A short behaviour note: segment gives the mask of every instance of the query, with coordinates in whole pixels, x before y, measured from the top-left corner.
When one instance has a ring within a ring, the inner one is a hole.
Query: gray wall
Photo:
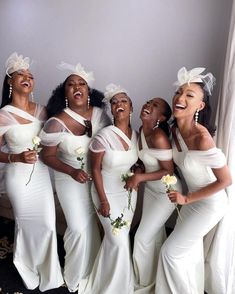
[[[134,0],[4,0],[0,0],[0,84],[4,76],[4,63],[9,54],[16,51],[32,58],[34,62],[32,69],[36,79],[35,99],[45,105],[53,88],[65,79],[65,74],[56,69],[56,65],[61,61],[72,63],[80,62],[88,69],[93,71],[96,78],[95,87],[103,91],[106,84],[112,82],[120,84],[128,90],[134,102],[134,117],[133,122],[136,129],[139,125],[139,110],[144,101],[155,96],[161,96],[170,102],[174,89],[171,84],[176,80],[177,70],[183,66],[190,68],[197,66],[204,66],[214,73],[217,78],[217,92],[222,73],[228,30],[232,0]]]

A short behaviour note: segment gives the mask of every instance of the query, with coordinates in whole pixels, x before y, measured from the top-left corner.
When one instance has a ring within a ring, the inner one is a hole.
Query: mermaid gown
[[[55,224],[55,215],[54,198],[48,168],[39,160],[36,161],[30,182],[26,186],[33,168],[33,164],[27,164],[20,162],[15,162],[6,164],[6,172],[5,177],[7,193],[13,208],[15,219],[15,234],[13,262],[22,278],[25,285],[28,289],[34,289],[39,286],[40,291],[56,288],[63,284],[63,280],[57,252],[57,242]],[[42,117],[43,109],[40,105],[36,105],[35,115],[33,116],[15,107],[8,105],[0,110],[0,135],[4,137],[10,153],[20,153],[33,148],[32,138],[38,134],[42,126]],[[15,118],[12,113],[29,121],[27,124],[20,124]]]

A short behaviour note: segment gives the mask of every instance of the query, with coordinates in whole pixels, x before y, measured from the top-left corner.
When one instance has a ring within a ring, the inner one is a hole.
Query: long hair
[[[171,118],[172,112],[170,105],[164,100],[162,98],[162,101],[164,101],[165,107],[164,112],[162,113],[166,118],[167,119],[159,123],[159,128],[161,128],[169,138],[170,132],[170,127],[168,123],[169,119]]]
[[[10,86],[8,82],[9,77],[6,75],[4,79],[2,90],[2,99],[0,108],[1,108],[11,103],[12,101],[12,94],[10,98],[9,96],[9,92]]]
[[[66,107],[65,98],[65,85],[69,77],[67,77],[65,81],[57,86],[52,92],[46,107],[48,115],[48,119],[49,118],[62,112],[65,107]],[[95,106],[100,108],[104,105],[102,101],[104,97],[104,94],[100,91],[96,89],[92,89],[88,87],[88,91],[90,98],[90,104],[91,106]]]

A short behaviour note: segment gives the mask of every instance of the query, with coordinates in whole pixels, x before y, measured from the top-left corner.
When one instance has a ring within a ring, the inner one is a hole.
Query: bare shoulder
[[[198,150],[206,151],[207,150],[215,147],[215,143],[212,137],[208,131],[205,127],[200,125],[197,129],[197,133],[195,137],[195,143],[197,147]]]
[[[151,138],[151,143],[153,147],[153,148],[160,149],[171,149],[171,145],[170,141],[168,137],[165,133],[164,131],[159,128],[158,128],[154,130],[153,131]]]

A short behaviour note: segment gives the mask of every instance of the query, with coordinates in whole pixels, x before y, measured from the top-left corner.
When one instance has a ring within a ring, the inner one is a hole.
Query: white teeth
[[[145,109],[142,111],[148,114],[150,114],[150,111],[147,109]]]
[[[177,107],[175,108],[185,109],[186,107],[186,106],[179,104],[174,105]]]
[[[31,85],[27,82],[23,82],[22,85],[29,87]]]
[[[119,107],[119,109],[118,107],[116,111],[118,112],[121,111],[124,111],[124,108]]]
[[[82,93],[80,91],[76,91],[74,94],[74,96],[77,95],[81,95]]]

